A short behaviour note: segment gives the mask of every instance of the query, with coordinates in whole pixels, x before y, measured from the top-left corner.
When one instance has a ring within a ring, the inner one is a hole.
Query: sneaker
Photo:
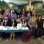
[[[7,41],[9,41],[8,38]]]
[[[0,39],[1,42],[3,40],[1,39]]]
[[[14,39],[13,38],[13,40],[14,40]]]
[[[41,40],[41,38],[38,38],[38,40]]]

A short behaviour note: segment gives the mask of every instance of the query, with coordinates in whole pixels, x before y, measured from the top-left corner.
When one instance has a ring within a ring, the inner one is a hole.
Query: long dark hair
[[[11,18],[11,20],[14,19],[14,23],[16,23],[16,19],[15,18]]]
[[[12,10],[13,15],[14,14],[17,13],[16,12],[15,8],[14,10],[13,8],[14,12],[14,13],[13,12]]]
[[[35,11],[34,13],[36,13],[35,17],[37,18],[37,13]],[[33,14],[33,15],[34,15],[35,14]]]
[[[17,14],[17,18],[18,20],[18,16]],[[20,20],[20,16],[19,14],[19,18]]]
[[[24,18],[23,19],[21,19],[22,24],[23,22],[23,20],[24,19],[24,24],[25,23],[25,19]]]
[[[39,15],[37,20],[39,21],[39,17],[41,17],[40,21],[42,21],[42,17],[43,16]]]

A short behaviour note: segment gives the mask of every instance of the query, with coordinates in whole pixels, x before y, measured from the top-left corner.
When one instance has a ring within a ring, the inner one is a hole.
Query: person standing
[[[29,21],[28,20],[28,25],[30,28],[32,32],[32,38],[34,38],[34,32],[36,28],[36,20],[33,15]]]
[[[22,15],[26,16],[26,12],[24,8],[21,13]]]
[[[41,37],[42,35],[43,25],[43,21],[41,15],[39,15],[37,21],[37,31],[38,37]]]

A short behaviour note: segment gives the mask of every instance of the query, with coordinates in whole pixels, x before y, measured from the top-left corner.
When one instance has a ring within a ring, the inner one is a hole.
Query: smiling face
[[[19,8],[18,12],[22,11],[20,10]]]
[[[18,15],[18,18],[20,18],[20,15]]]
[[[39,19],[43,18],[41,17],[40,15]]]
[[[30,13],[29,14],[28,12],[27,17],[30,17]]]
[[[12,6],[12,9],[14,9],[14,6]]]
[[[23,11],[25,11],[24,8]]]
[[[11,21],[14,22],[14,18],[12,18]]]
[[[12,13],[15,13],[15,10],[13,8]]]
[[[24,14],[23,16],[22,14],[21,18],[25,18]]]
[[[36,16],[36,13],[34,13],[34,16]]]
[[[42,17],[40,14],[38,17],[39,20],[43,18]]]
[[[10,11],[10,9],[7,9],[8,14]]]

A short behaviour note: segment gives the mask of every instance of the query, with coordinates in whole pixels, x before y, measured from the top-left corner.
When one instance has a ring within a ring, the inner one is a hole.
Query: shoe
[[[14,39],[13,38],[13,40],[14,40]]]
[[[40,40],[41,40],[41,38],[37,38]]]
[[[9,41],[8,38],[7,41]]]

